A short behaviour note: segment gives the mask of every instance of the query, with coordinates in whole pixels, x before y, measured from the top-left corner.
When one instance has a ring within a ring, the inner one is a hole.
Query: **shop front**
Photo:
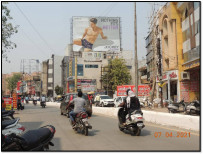
[[[166,71],[163,75],[162,77],[162,81],[161,85],[158,76],[156,81],[158,82],[157,87],[157,91],[160,91],[160,86],[162,89],[162,93],[163,99],[167,99],[168,100],[170,99],[174,101],[175,102],[177,102],[179,99],[179,88],[178,83],[179,85],[178,76],[178,70],[174,70],[170,71]],[[157,95],[158,99],[159,98],[161,97]]]
[[[188,78],[186,79],[181,79],[180,85],[181,87],[180,89],[181,99],[184,99],[185,102],[190,102],[196,99],[199,100],[200,98],[200,65],[199,61],[193,61],[193,62],[183,65],[184,71],[188,73]]]

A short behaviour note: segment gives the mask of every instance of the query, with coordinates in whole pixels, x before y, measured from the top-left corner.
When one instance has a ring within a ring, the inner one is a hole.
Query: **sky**
[[[9,59],[10,63],[5,61],[5,59],[2,59],[2,73],[20,72],[20,65],[22,59],[39,59],[40,63],[45,60],[50,59],[52,54],[63,56],[65,55],[65,49],[67,45],[71,42],[70,40],[71,20],[72,16],[96,16],[119,17],[121,18],[121,42],[123,50],[130,50],[134,52],[134,2],[14,2],[9,2],[8,7],[11,11],[10,14],[13,18],[12,23],[14,25],[19,25],[18,29],[18,33],[12,36],[11,39],[13,42],[17,44],[17,48],[13,49],[7,54]],[[152,2],[136,2],[137,24],[137,47],[138,59],[146,58],[145,37],[147,36],[149,24],[148,23],[148,18],[152,9]]]

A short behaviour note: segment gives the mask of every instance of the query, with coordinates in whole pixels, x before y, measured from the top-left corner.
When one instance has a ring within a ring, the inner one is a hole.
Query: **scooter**
[[[143,114],[141,110],[136,110],[132,112],[130,116],[129,115],[128,113],[126,116],[126,125],[123,125],[122,119],[121,116],[124,111],[124,108],[119,108],[118,113],[118,118],[119,122],[118,126],[120,131],[128,130],[133,137],[133,135],[138,136],[140,136],[141,132],[141,129],[145,127],[144,123]]]
[[[2,151],[45,151],[49,150],[49,145],[54,146],[54,145],[51,141],[53,138],[56,131],[55,132],[55,127],[50,125],[48,125],[38,129],[32,130],[27,131],[26,133],[21,136],[19,136],[15,134],[7,135],[9,136],[2,135]]]
[[[45,109],[46,103],[47,102],[42,101],[40,103],[43,109],[44,107]]]
[[[184,100],[182,100],[178,103],[170,103],[167,108],[168,108],[169,113],[176,113],[181,112],[185,112],[186,107],[186,103],[185,105]]]
[[[192,101],[188,106],[187,104],[185,112],[187,114],[193,115],[191,114],[198,114],[199,116],[200,112],[200,104],[198,100],[196,100]]]
[[[20,119],[18,117],[17,119],[9,120],[2,121],[2,134],[7,136],[8,135],[14,133],[17,135],[22,135],[24,133],[25,129],[25,127],[18,123]]]

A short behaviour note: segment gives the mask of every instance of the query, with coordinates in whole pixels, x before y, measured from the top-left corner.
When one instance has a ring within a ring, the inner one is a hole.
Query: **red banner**
[[[17,93],[21,93],[20,92],[21,81],[18,81],[17,84]]]
[[[126,92],[128,88],[129,89],[132,90],[135,94],[135,85],[125,85],[121,86],[117,86],[117,96],[126,96]],[[138,96],[140,97],[145,96],[149,96],[150,94],[150,89],[149,85],[139,85],[138,88]]]

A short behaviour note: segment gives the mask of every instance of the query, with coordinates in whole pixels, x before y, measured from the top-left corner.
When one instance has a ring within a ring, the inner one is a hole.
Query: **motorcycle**
[[[45,101],[41,101],[41,103],[40,103],[43,109],[44,107],[45,109],[46,103]]]
[[[14,133],[17,135],[22,135],[24,133],[25,129],[25,127],[18,123],[20,119],[18,118],[16,119],[2,121],[2,134],[7,136],[8,135]]]
[[[55,127],[50,125],[48,125],[38,129],[32,130],[27,131],[26,133],[21,136],[19,136],[15,134],[11,134],[7,136],[3,135],[2,136],[2,151],[45,151],[49,150],[49,144],[50,146],[54,146],[54,145],[51,141],[53,138],[56,131],[55,132]]]
[[[123,124],[122,120],[121,115],[124,111],[124,108],[119,108],[118,113],[118,118],[119,122],[118,126],[120,131],[122,131],[126,130],[130,131],[130,134],[133,135],[140,136],[141,133],[141,129],[145,127],[144,123],[143,114],[141,110],[136,110],[131,113],[129,117],[129,114],[126,115],[126,125],[123,125]]]
[[[30,103],[28,102],[30,101],[26,100],[26,104]]]
[[[13,114],[16,112],[12,110],[10,111],[2,111],[2,121],[6,120],[10,120],[14,119]]]
[[[83,112],[78,113],[75,117],[75,122],[76,122],[74,126],[73,125],[71,120],[70,118],[70,122],[74,130],[76,131],[80,130],[80,132],[86,136],[88,136],[88,129],[92,129],[92,127],[88,122],[88,115],[87,113],[83,111]]]
[[[186,107],[186,103],[185,105],[184,100],[179,101],[181,102],[175,103],[170,103],[167,108],[168,108],[169,113],[176,113],[181,112],[185,112]]]
[[[186,106],[185,113],[188,114],[192,115],[193,114],[198,114],[199,116],[200,112],[200,104],[198,100],[195,100],[190,103],[190,104]]]

